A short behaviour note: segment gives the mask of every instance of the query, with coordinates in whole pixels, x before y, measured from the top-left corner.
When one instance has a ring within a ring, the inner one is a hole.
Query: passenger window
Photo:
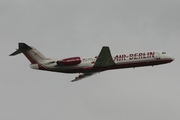
[[[166,54],[166,52],[162,52],[162,54]]]

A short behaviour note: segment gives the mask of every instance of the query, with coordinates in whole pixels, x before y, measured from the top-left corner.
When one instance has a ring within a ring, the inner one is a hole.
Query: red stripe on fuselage
[[[49,69],[45,67],[41,64],[34,58],[33,57],[30,53],[24,52],[23,54],[27,57],[32,64],[38,64],[39,71],[40,70],[47,70]]]
[[[39,64],[38,65],[39,70],[49,70],[43,66]]]
[[[119,64],[120,65],[115,65],[107,67],[88,67],[88,69],[84,68],[86,69],[82,68],[72,69],[66,70],[56,71],[56,72],[71,73],[79,73],[94,72],[99,72],[109,70],[117,69],[130,68],[138,67],[149,66],[158,65],[168,63],[172,61],[173,60],[162,60],[158,61],[152,61],[146,62],[148,61],[142,62],[137,62],[131,63],[133,62],[129,63],[130,62]]]
[[[34,61],[36,60],[32,58],[27,52],[23,52],[23,53],[28,59],[31,63],[32,64],[36,64],[38,62]]]

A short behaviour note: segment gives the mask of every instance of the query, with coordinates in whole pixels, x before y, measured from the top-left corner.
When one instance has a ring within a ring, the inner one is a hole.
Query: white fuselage
[[[111,66],[105,67],[93,67],[95,62],[96,62],[97,56],[90,58],[85,57],[81,58],[81,63],[80,63],[76,65],[57,65],[57,63],[56,63],[59,59],[50,60],[46,60],[41,63],[35,64],[30,64],[31,68],[35,69],[52,71],[56,72],[71,73],[78,73],[95,72],[99,72],[112,69],[131,68],[145,66],[150,66],[168,63],[172,62],[175,59],[171,57],[164,52],[158,51],[151,51],[149,52],[139,52],[128,54],[118,54],[112,57],[115,63],[116,64]]]
[[[172,62],[175,59],[168,55],[164,52],[159,51],[139,52],[132,53],[128,54],[119,54],[112,56],[110,50],[111,49],[107,46],[103,46],[98,56],[92,57],[93,58],[81,57],[73,57],[62,59],[51,59],[46,57],[35,48],[26,44],[27,43],[18,43],[19,48],[9,56],[14,56],[23,53],[30,62],[30,67],[33,69],[43,70],[56,72],[69,73],[81,73],[74,79],[70,81],[72,82],[77,81],[90,76],[96,73],[101,72],[107,70],[117,69],[128,68],[132,68],[146,66],[151,66],[163,64]]]

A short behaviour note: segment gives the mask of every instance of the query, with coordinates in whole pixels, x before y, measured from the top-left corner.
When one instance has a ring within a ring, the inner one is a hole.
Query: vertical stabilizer
[[[40,63],[45,60],[49,60],[49,58],[47,58],[35,48],[33,47],[31,47],[24,43],[19,43],[18,46],[19,44],[19,49],[18,49],[14,52],[11,54],[9,55],[12,56],[22,53],[26,56],[26,57],[31,63],[32,64],[36,64]]]

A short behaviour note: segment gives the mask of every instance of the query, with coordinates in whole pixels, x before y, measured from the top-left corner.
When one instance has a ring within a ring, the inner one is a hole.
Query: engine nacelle
[[[58,65],[62,65],[67,66],[72,65],[76,65],[81,63],[81,58],[79,57],[70,57],[72,58],[68,58],[60,60],[56,62]]]

